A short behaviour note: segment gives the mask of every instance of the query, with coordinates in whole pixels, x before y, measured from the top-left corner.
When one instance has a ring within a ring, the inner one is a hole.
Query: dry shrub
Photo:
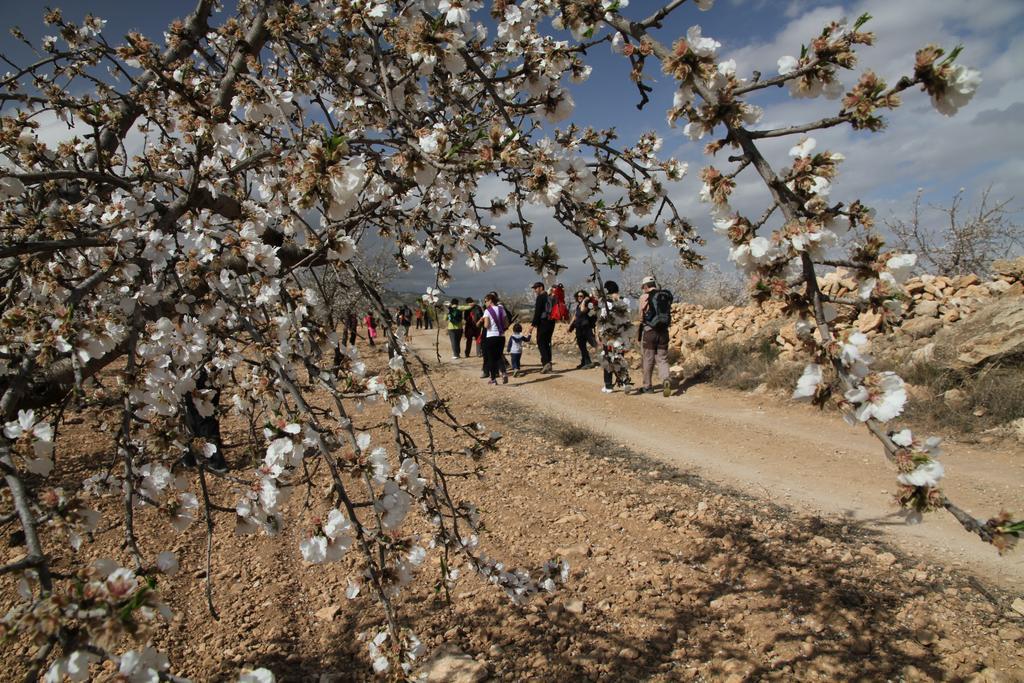
[[[936,428],[970,434],[1003,425],[1024,416],[1024,367],[1018,364],[989,366],[972,372],[954,370],[931,363],[917,363],[907,367],[902,374],[908,383],[922,388],[929,399],[909,400],[905,412],[905,418]]]
[[[711,383],[720,386],[747,391],[755,388],[763,382],[778,358],[778,349],[769,338],[758,341],[751,340],[750,344],[742,344],[730,342],[713,342],[704,347],[704,353],[709,361],[709,365],[706,376]]]

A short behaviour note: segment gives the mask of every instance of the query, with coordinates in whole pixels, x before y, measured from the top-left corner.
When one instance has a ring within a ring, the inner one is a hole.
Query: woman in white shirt
[[[502,384],[507,384],[508,380],[507,370],[504,363],[503,351],[505,339],[504,335],[508,325],[508,316],[500,301],[497,293],[493,291],[484,296],[484,312],[480,322],[484,332],[483,343],[484,367],[485,372],[489,378],[489,384],[497,384],[497,376],[502,374]]]

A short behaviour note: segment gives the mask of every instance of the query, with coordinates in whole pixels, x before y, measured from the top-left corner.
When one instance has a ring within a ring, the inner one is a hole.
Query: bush
[[[777,359],[778,350],[768,339],[753,347],[733,342],[713,342],[705,347],[704,351],[709,363],[707,377],[715,385],[747,391],[753,389],[763,382],[770,369]]]
[[[1024,416],[1024,369],[1019,365],[995,365],[973,372],[963,372],[941,367],[931,363],[916,363],[905,369],[904,376],[907,382],[922,388],[924,397],[909,400],[904,414],[907,419],[920,422],[930,427],[971,434],[1004,424]]]

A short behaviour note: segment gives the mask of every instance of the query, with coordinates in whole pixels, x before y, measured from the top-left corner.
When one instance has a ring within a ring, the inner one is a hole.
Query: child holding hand
[[[517,323],[513,325],[513,332],[510,336],[506,350],[510,353],[511,365],[514,377],[519,376],[521,365],[521,358],[524,344],[530,342],[531,338],[530,335],[522,335],[523,328],[521,324]]]

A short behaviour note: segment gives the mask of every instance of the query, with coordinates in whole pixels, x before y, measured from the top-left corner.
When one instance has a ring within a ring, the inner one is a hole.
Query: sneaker
[[[507,374],[502,376],[502,384],[508,384],[508,382],[509,378]]]
[[[460,357],[458,356],[453,355],[451,359],[452,360],[459,360]]]
[[[489,376],[487,372],[481,372],[483,373],[479,376],[482,378],[486,378]]]
[[[587,365],[583,363],[579,363],[575,368],[577,370],[584,369],[586,366]]]
[[[664,397],[670,397],[672,392],[671,382],[667,380],[663,382],[662,392]]]
[[[211,459],[206,467],[208,470],[218,474],[224,474],[228,471],[228,467],[226,463],[223,459]]]
[[[601,391],[604,393],[609,394],[614,392],[614,389],[609,387],[602,387]]]
[[[553,370],[552,363],[548,363],[544,364],[541,370],[541,374],[547,374],[552,372]]]
[[[488,384],[492,385],[496,385],[497,383],[495,379],[490,379],[488,382]]]
[[[513,371],[512,376],[513,377],[519,377],[521,373],[520,370],[517,369]]]

